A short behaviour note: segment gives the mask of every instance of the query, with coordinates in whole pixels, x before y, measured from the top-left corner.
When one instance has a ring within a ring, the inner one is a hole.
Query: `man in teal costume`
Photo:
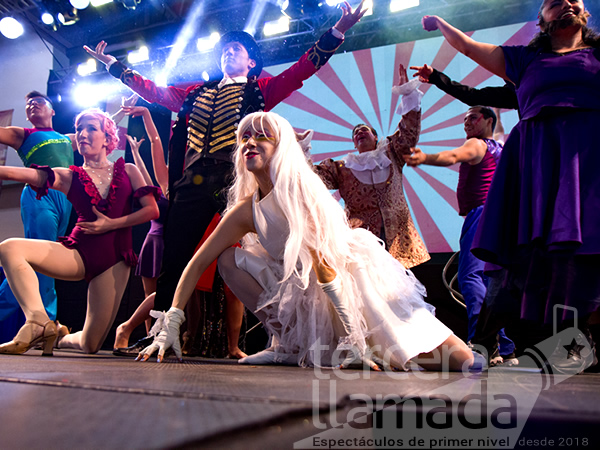
[[[34,128],[10,127],[0,127],[0,142],[14,148],[27,168],[33,164],[54,167],[68,167],[73,164],[73,147],[71,138],[52,130],[52,118],[55,114],[52,103],[49,98],[37,91],[33,91],[26,95],[26,115]],[[55,241],[61,236],[65,235],[71,211],[71,205],[64,194],[53,189],[41,200],[36,200],[36,193],[26,184],[21,195],[21,214],[25,237]],[[38,273],[39,287],[43,302],[50,318],[55,320],[57,311],[57,300],[54,279]],[[5,278],[0,287],[0,322],[6,319],[21,309]]]

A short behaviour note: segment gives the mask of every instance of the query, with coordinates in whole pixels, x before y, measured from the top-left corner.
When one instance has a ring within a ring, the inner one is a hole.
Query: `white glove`
[[[382,366],[383,367],[387,368],[387,365],[380,359],[371,354],[362,355],[359,349],[353,346],[353,347],[347,349],[346,356],[344,360],[336,367],[340,369],[362,369],[365,365],[376,371],[381,371]]]
[[[140,351],[136,361],[140,360],[144,361],[148,360],[153,353],[158,350],[157,362],[161,362],[164,357],[165,351],[172,347],[178,359],[182,361],[182,354],[179,336],[181,324],[185,321],[185,316],[182,310],[171,306],[168,312],[164,315],[162,327],[152,344]]]
[[[319,283],[324,292],[328,295],[342,323],[346,335],[351,335],[354,331],[350,316],[351,315],[347,305],[343,299],[343,290],[340,278],[338,277],[327,283]],[[353,346],[348,348],[346,357],[339,367],[340,369],[349,368],[361,368],[366,365],[376,371],[380,370],[379,365],[365,355],[361,355],[360,351],[357,347]]]
[[[351,335],[353,330],[352,327],[349,310],[343,299],[341,280],[337,277],[329,283],[319,283],[320,286],[330,299],[342,323],[345,332],[347,336]]]

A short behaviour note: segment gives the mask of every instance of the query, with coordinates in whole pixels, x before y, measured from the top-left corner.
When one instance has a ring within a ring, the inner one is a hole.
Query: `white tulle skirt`
[[[425,289],[421,283],[383,248],[375,236],[363,229],[354,229],[352,233],[352,244],[355,260],[347,265],[347,273],[337,273],[342,282],[344,300],[350,306],[353,334],[345,337],[340,321],[328,297],[319,286],[313,272],[308,288],[303,289],[299,279],[292,277],[282,283],[282,263],[272,258],[259,243],[236,251],[235,256],[237,267],[249,273],[260,284],[264,291],[259,300],[257,309],[267,315],[264,325],[273,338],[276,351],[287,353],[297,353],[300,366],[325,366],[339,364],[344,351],[352,347],[364,354],[370,352],[395,367],[406,369],[407,362],[419,354],[432,351],[452,335],[452,331],[434,317],[434,308],[423,300]]]

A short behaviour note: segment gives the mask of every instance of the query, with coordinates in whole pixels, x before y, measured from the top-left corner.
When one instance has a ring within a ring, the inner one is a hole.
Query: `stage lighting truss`
[[[75,24],[79,21],[78,9],[83,9],[84,5],[89,7],[89,0],[74,0],[71,2],[68,0],[42,0],[38,2],[39,17],[42,23],[56,31],[61,26],[67,26]]]

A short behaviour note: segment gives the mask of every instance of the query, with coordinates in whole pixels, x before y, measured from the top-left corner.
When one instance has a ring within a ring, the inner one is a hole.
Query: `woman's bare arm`
[[[213,233],[207,239],[187,265],[177,286],[172,306],[183,310],[192,294],[197,282],[201,275],[211,263],[215,260],[228,248],[240,241],[247,233],[255,232],[252,214],[252,199],[249,197],[237,205],[227,213],[218,225]]]
[[[423,16],[423,28],[428,31],[439,29],[450,45],[486,69],[506,80],[505,61],[504,54],[501,48],[495,45],[476,41],[448,23],[443,19],[437,16]]]

